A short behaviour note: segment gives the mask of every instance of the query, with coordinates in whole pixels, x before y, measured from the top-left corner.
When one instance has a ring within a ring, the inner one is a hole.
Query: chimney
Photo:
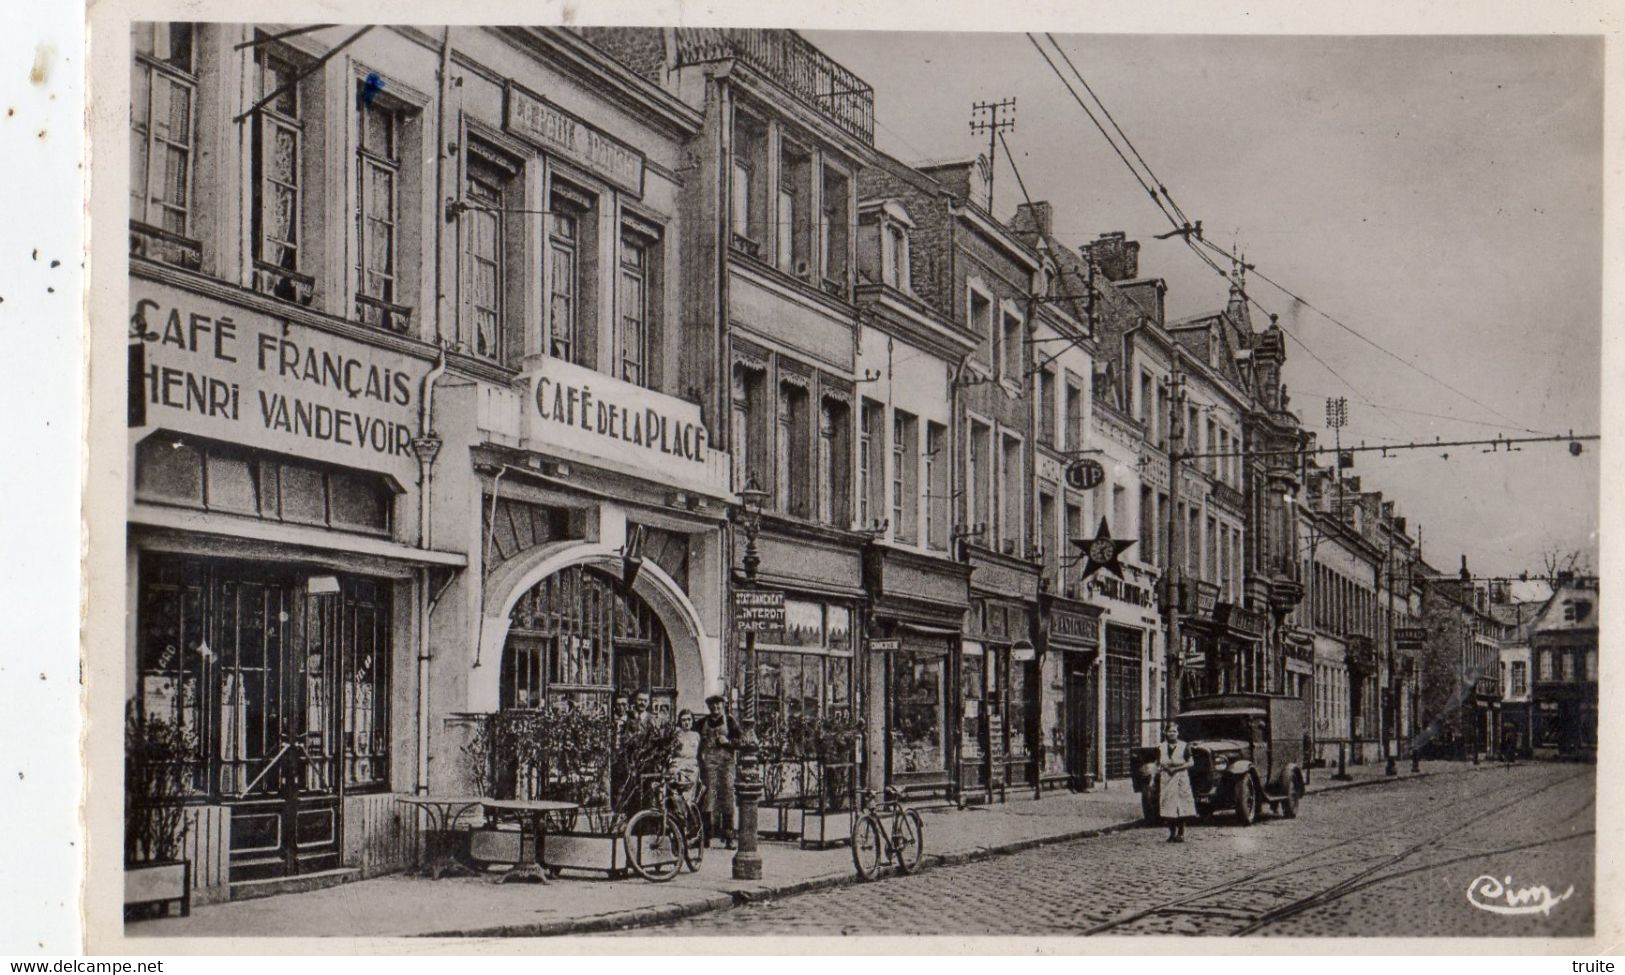
[[[1138,265],[1139,241],[1127,241],[1125,232],[1102,233],[1096,240],[1083,246],[1084,257],[1096,265],[1107,279],[1114,282],[1138,277]]]
[[[1464,582],[1468,582],[1472,579],[1469,571],[1466,557],[1463,553],[1461,556],[1461,565],[1459,573],[1460,579]]]
[[[1053,221],[1053,207],[1048,201],[1039,201],[1031,204],[1023,203],[1018,206],[1013,222],[1013,229],[1020,233],[1034,233],[1042,237],[1052,237]]]

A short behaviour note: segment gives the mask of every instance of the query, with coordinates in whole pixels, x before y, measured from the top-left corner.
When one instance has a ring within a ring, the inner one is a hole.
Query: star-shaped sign
[[[1121,579],[1124,574],[1119,559],[1122,552],[1135,544],[1135,540],[1119,540],[1112,538],[1105,518],[1102,517],[1096,535],[1092,538],[1073,538],[1072,543],[1079,548],[1087,560],[1083,575],[1085,580],[1100,569],[1107,569]]]

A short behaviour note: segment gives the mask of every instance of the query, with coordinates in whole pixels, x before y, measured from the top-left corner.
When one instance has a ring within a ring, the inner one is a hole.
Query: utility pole
[[[987,209],[989,214],[993,214],[993,192],[998,143],[1001,131],[1014,131],[1015,125],[1016,99],[1014,97],[994,102],[973,102],[970,130],[973,134],[988,133],[989,142],[987,183],[988,187]]]
[[[1165,518],[1168,529],[1167,566],[1164,576],[1165,593],[1164,597],[1167,673],[1165,719],[1172,720],[1179,710],[1180,690],[1180,657],[1182,650],[1179,622],[1180,570],[1181,560],[1180,527],[1177,516],[1183,436],[1184,375],[1179,370],[1178,355],[1176,351],[1174,370],[1163,383],[1169,394],[1168,436],[1169,482],[1168,502]]]

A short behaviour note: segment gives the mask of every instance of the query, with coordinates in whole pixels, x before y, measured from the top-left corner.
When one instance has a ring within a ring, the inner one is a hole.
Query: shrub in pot
[[[182,915],[190,912],[190,863],[183,855],[183,841],[190,827],[184,803],[190,791],[190,769],[196,754],[195,740],[189,732],[164,719],[140,714],[131,702],[126,719],[125,806],[125,909],[128,917],[156,905],[166,912],[170,903],[178,901]]]

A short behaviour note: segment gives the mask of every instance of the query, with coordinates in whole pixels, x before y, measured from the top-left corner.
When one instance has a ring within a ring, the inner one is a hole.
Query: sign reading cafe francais
[[[326,331],[139,278],[131,278],[131,343],[139,343],[140,369],[131,373],[132,394],[144,400],[143,427],[165,429],[356,468],[385,471],[408,480],[417,467],[411,444],[416,430],[419,385],[428,364],[410,356],[370,346]]]

